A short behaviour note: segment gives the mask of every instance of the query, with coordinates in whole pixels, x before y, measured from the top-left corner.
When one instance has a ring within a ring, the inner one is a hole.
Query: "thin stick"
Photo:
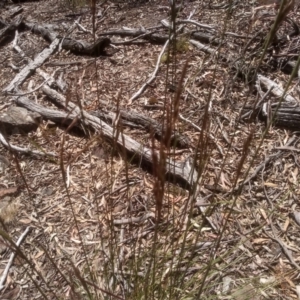
[[[154,80],[159,69],[159,66],[161,62],[161,59],[169,43],[173,38],[174,35],[172,35],[166,42],[159,55],[154,72],[153,72],[151,77],[148,80],[129,100],[129,104],[130,104],[139,97],[150,83]],[[184,27],[184,24],[177,29],[177,33],[178,32]],[[194,12],[195,11],[191,12],[188,18],[188,20],[191,18]]]
[[[11,255],[9,260],[4,271],[3,272],[0,282],[0,292],[5,286],[4,284],[8,275],[9,270],[11,266],[16,255],[16,252],[13,252]],[[23,233],[19,238],[16,244],[17,247],[19,247],[23,240],[29,232],[30,228],[31,227],[27,227]]]
[[[168,45],[170,40],[168,39],[165,44],[161,51],[159,56],[157,62],[154,72],[153,71],[152,75],[142,87],[130,98],[129,103],[132,103],[132,101],[136,100],[144,91],[149,84],[154,80],[159,69],[159,66],[161,62],[161,59]]]
[[[278,158],[282,153],[282,149],[274,154],[271,155],[266,158],[254,171],[242,184],[243,186],[247,184],[258,175],[258,173],[264,169],[271,161]],[[284,147],[289,147],[297,140],[297,136],[293,136],[286,144]]]
[[[0,141],[4,146],[10,150],[12,150],[18,152],[27,154],[31,154],[43,156],[49,156],[56,157],[57,155],[53,153],[49,152],[49,153],[32,150],[28,148],[23,148],[16,146],[13,145],[7,142],[4,136],[0,133]]]

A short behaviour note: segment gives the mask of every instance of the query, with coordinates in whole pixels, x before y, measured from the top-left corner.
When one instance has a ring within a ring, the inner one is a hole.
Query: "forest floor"
[[[236,194],[231,189],[254,173],[256,168],[285,145],[296,132],[271,126],[261,145],[266,124],[256,119],[249,122],[242,121],[240,117],[244,105],[251,106],[260,96],[254,83],[248,83],[237,75],[233,68],[221,59],[221,55],[243,59],[246,66],[257,63],[249,52],[243,52],[251,37],[261,30],[261,39],[266,36],[276,12],[274,7],[267,7],[268,17],[255,17],[256,4],[252,1],[240,1],[232,10],[208,7],[206,1],[183,1],[184,5],[177,17],[181,20],[189,18],[203,24],[214,26],[216,35],[224,39],[214,56],[201,51],[188,42],[189,36],[180,37],[184,45],[168,63],[162,62],[155,79],[136,100],[129,100],[145,83],[154,70],[163,45],[137,39],[136,43],[120,44],[126,38],[116,35],[110,36],[112,44],[107,51],[108,55],[95,58],[79,56],[64,50],[55,53],[40,69],[65,82],[66,88],[64,94],[68,102],[80,103],[83,110],[108,112],[120,109],[137,112],[162,123],[166,115],[165,105],[173,101],[175,94],[168,86],[177,83],[187,62],[187,69],[179,107],[180,118],[176,121],[176,130],[189,139],[189,148],[172,150],[169,154],[174,160],[181,162],[197,160],[200,155],[205,155],[205,168],[195,166],[200,175],[198,195],[191,213],[191,221],[187,229],[183,209],[192,192],[166,181],[164,192],[161,227],[156,231],[155,176],[148,170],[128,161],[98,133],[86,135],[67,131],[45,120],[36,131],[25,135],[17,134],[9,136],[9,142],[20,147],[41,149],[58,154],[56,160],[21,154],[15,155],[0,145],[0,155],[10,163],[0,173],[0,188],[20,187],[18,195],[7,198],[9,206],[0,211],[8,233],[16,241],[28,226],[30,231],[22,243],[21,248],[39,273],[33,272],[24,259],[18,256],[10,270],[1,299],[39,299],[44,297],[33,282],[43,290],[49,299],[76,299],[75,295],[58,270],[70,280],[75,268],[87,281],[93,273],[93,284],[124,298],[138,279],[146,276],[146,266],[153,247],[153,239],[157,241],[158,286],[167,287],[172,280],[172,267],[184,275],[180,287],[191,297],[186,299],[195,299],[200,287],[197,283],[201,278],[215,248],[215,243],[223,228],[222,237],[214,258],[215,262],[205,284],[206,299],[299,299],[299,286],[300,233],[296,218],[299,210],[299,142],[293,143],[294,150],[286,149],[273,159]],[[170,18],[167,0],[154,0],[135,2],[107,1],[104,5],[98,4],[96,9],[95,32],[98,37],[101,33],[124,28],[154,28]],[[22,17],[33,23],[50,24],[63,36],[77,21],[82,27],[76,26],[69,36],[77,40],[93,41],[93,19],[90,6],[79,6],[72,9],[62,0],[21,3]],[[28,61],[15,52],[11,42],[0,48],[0,91],[5,88]],[[34,59],[48,44],[43,38],[28,31],[19,32],[18,45],[29,58]],[[150,149],[159,149],[160,145],[144,128],[123,126],[122,132]],[[258,72],[284,87],[291,76],[271,67],[266,58]],[[209,100],[209,131],[205,133],[211,135],[204,152],[199,150],[198,142],[201,132],[193,124],[201,127]],[[38,89],[26,96],[33,101],[52,108],[56,106]],[[22,85],[23,91],[30,91],[42,84],[44,79],[35,73]],[[1,247],[0,271],[6,268],[11,251],[4,241]],[[2,93],[0,97],[1,112],[14,103],[15,96]],[[294,78],[287,91],[297,99],[299,95],[298,79]],[[277,55],[284,53],[298,37],[288,40],[276,50]],[[7,19],[10,11],[17,4],[9,4],[0,16]],[[239,161],[247,149],[248,156],[239,174]],[[291,28],[285,22],[278,31],[284,36]],[[288,16],[300,24],[296,7]],[[138,268],[134,276],[129,272],[133,260]],[[184,24],[190,30],[196,30],[192,24]],[[233,34],[223,35],[224,28]],[[73,278],[80,286],[80,278]],[[250,47],[255,51],[256,41]],[[275,95],[267,101],[276,101]],[[251,144],[246,143],[252,135]],[[229,210],[231,215],[225,223]],[[112,248],[116,257],[111,257]],[[133,295],[131,299],[140,299]]]

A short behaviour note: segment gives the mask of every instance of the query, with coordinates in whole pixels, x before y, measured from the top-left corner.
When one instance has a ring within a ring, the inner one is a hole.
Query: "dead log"
[[[18,90],[18,88],[26,79],[29,76],[46,61],[49,57],[56,49],[59,43],[59,39],[55,39],[49,48],[44,49],[40,54],[36,56],[36,58],[32,61],[24,68],[19,72],[11,82],[3,91],[6,92],[11,92],[15,90]]]
[[[110,39],[106,37],[105,38],[101,37],[94,43],[89,43],[85,41],[80,40],[76,40],[66,37],[60,37],[48,27],[40,25],[27,22],[24,22],[25,28],[31,30],[34,34],[39,34],[47,41],[52,43],[56,37],[62,39],[61,47],[65,50],[70,51],[77,55],[81,55],[98,56],[106,54],[105,50],[110,44]]]
[[[272,116],[273,121],[273,125],[281,128],[293,130],[299,130],[300,126],[300,108],[299,104],[293,105],[290,103],[284,103],[284,102],[280,104],[280,107],[278,107],[279,103],[275,103],[271,105],[270,109],[263,109],[262,107],[258,107],[255,111],[256,116],[251,117],[258,117],[260,121],[268,122]],[[251,107],[246,107],[243,109],[243,113],[247,113],[252,112],[253,108]],[[268,112],[266,115],[266,111]]]
[[[277,83],[266,77],[260,74],[258,74],[257,77],[257,82],[256,84],[262,87],[262,90],[265,91],[271,90],[271,93],[275,96],[279,98],[283,96],[284,96],[284,100],[289,102],[296,103],[297,103],[297,100],[292,96],[286,93],[285,95],[284,93],[284,89],[280,87]]]
[[[165,136],[165,128],[160,124],[156,121],[146,116],[136,112],[129,112],[122,110],[120,112],[121,118],[135,123],[140,124],[147,129],[150,133],[154,133],[154,136],[160,140],[163,140]],[[190,141],[187,137],[175,132],[171,135],[170,139],[171,145],[180,148],[186,148],[190,145]]]
[[[15,31],[24,29],[31,30],[33,33],[41,35],[47,42],[51,43],[57,38],[62,40],[61,47],[67,51],[71,51],[73,53],[77,55],[82,55],[95,56],[106,55],[105,49],[110,45],[110,39],[106,37],[101,37],[93,43],[90,43],[85,41],[72,39],[68,37],[60,36],[50,28],[52,27],[48,25],[41,25],[33,23],[22,21],[22,18],[18,18],[20,19],[11,24],[1,23],[3,28],[0,32],[0,45],[2,45],[13,39]]]
[[[124,110],[120,110],[120,118],[123,125],[135,128],[138,127],[142,127],[150,133],[154,133],[154,137],[162,141],[165,135],[165,131],[162,125],[148,116],[135,112],[129,112]],[[171,134],[170,140],[171,146],[179,148],[188,148],[191,142],[188,137],[181,134],[177,132]],[[100,111],[91,111],[90,114],[97,117],[110,125],[113,124],[117,117],[116,113],[111,111],[106,112]],[[47,94],[48,90],[46,86],[45,90],[43,87],[42,89],[55,103],[59,107],[67,108],[65,106],[61,106],[61,101],[57,102],[55,96],[54,98]],[[69,125],[71,123],[67,119],[65,124]],[[62,101],[65,103],[65,100]]]
[[[140,113],[135,112],[131,111],[130,112],[123,110],[120,111],[120,116],[122,124],[130,126],[136,127],[136,125],[140,125],[146,130],[154,135],[154,137],[161,141],[164,139],[165,133],[163,126],[156,121],[149,117]],[[182,148],[187,148],[191,145],[188,137],[182,135],[176,132],[171,135],[170,140],[171,146]],[[103,120],[108,118],[103,112],[97,111],[95,112],[91,112],[91,114],[96,116]],[[116,119],[116,114],[109,112],[110,115],[115,114],[112,121]]]
[[[92,127],[101,134],[101,136],[107,140],[110,144],[116,146],[120,151],[129,161],[145,167],[153,171],[154,167],[153,157],[156,156],[158,161],[160,160],[160,156],[159,152],[144,146],[125,134],[120,134],[110,126],[96,117],[89,114],[72,103],[68,102],[68,107],[72,112],[71,114],[60,112],[60,114],[64,114],[65,118],[76,118],[86,125]],[[177,162],[168,158],[166,162],[166,171],[165,175],[167,180],[179,184],[183,187],[191,190],[197,182],[198,175],[192,164],[185,162]],[[31,101],[26,97],[18,97],[16,101],[17,104],[28,109],[39,113],[46,119],[54,120],[53,118],[54,110],[45,109],[44,107]],[[43,90],[49,96],[56,99],[56,101],[61,103],[61,107],[65,105],[65,99],[55,91],[44,85]]]
[[[192,32],[191,37],[192,38],[202,43],[211,44],[217,46],[221,44],[222,42],[223,41],[219,38],[215,38],[217,37],[212,34],[210,32],[210,34],[202,32]]]
[[[273,124],[279,127],[285,128],[286,129],[299,130],[300,126],[300,109],[299,105],[297,106],[292,106],[291,104],[285,103],[281,103],[280,107],[278,108],[277,109],[278,104],[274,103],[276,104],[271,105],[271,113],[273,117]],[[259,116],[261,120],[266,120],[267,116],[262,113],[263,109]]]
[[[248,106],[244,107],[242,111],[241,118],[248,121],[253,120],[257,118],[264,122],[268,125],[272,120],[272,124],[278,127],[289,129],[298,129],[300,124],[300,105],[296,98],[289,94],[286,90],[270,79],[260,74],[257,74],[256,88],[261,97],[262,98],[253,105],[255,106]],[[277,103],[271,102],[268,97],[271,95],[277,99]]]
[[[108,38],[100,38],[94,43],[88,43],[84,41],[74,40],[75,39],[65,38],[67,39],[63,39],[62,48],[66,50],[68,50],[77,55],[86,55],[96,57],[102,55],[106,55],[105,49],[110,45],[110,39]]]

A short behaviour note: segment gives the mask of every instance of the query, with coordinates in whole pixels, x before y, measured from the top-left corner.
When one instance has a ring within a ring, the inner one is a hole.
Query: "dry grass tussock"
[[[298,81],[271,65],[271,53],[280,54],[298,42],[298,36],[287,39],[274,50],[273,41],[276,32],[286,35],[291,25],[285,21],[270,35],[278,7],[268,7],[268,18],[255,10],[256,5],[239,1],[232,7],[219,7],[222,1],[212,1],[210,8],[205,1],[183,1],[183,9],[176,15],[168,10],[169,1],[101,1],[87,5],[82,1],[47,1],[22,4],[24,16],[32,21],[69,27],[77,20],[86,31],[79,27],[70,34],[73,38],[92,41],[94,35],[126,27],[137,28],[154,28],[164,19],[176,22],[175,30],[184,25],[183,32],[177,32],[159,61],[159,71],[137,99],[129,100],[147,81],[155,68],[164,45],[139,39],[129,44],[117,44],[125,38],[113,35],[112,55],[95,58],[77,56],[63,50],[53,55],[41,69],[57,78],[62,74],[67,86],[64,96],[85,111],[114,112],[118,117],[110,123],[119,137],[129,136],[153,151],[151,168],[96,132],[87,127],[76,131],[45,120],[36,131],[25,135],[13,135],[8,138],[11,144],[56,153],[58,157],[49,159],[11,152],[0,145],[0,187],[0,201],[9,204],[0,209],[1,259],[0,269],[4,271],[12,252],[16,255],[1,292],[1,299],[258,299],[298,299],[300,283],[299,274],[300,237],[297,219],[299,207],[299,144],[297,132],[278,128],[271,122],[261,122],[257,117],[247,121],[240,119],[246,107],[253,107],[267,91],[258,90],[252,75],[261,74],[275,81],[297,99]],[[178,22],[187,19],[193,11],[192,20],[214,27],[215,40],[206,45],[217,52],[202,51],[191,43],[192,37],[185,32],[195,30],[195,24]],[[189,163],[193,174],[197,174],[197,183],[188,187],[165,175],[171,171],[166,163],[169,158],[184,165]],[[163,137],[158,140],[155,131],[133,122],[125,124],[120,121],[122,111],[133,111],[157,121],[163,128]],[[26,31],[20,35],[19,45],[28,56],[38,53],[48,44],[39,36]],[[19,68],[24,67],[25,61],[7,45],[0,52]],[[9,64],[3,63],[0,86],[2,91],[15,76]],[[32,100],[54,108],[41,89],[27,96]],[[175,132],[184,136],[189,146],[182,148],[171,145],[171,135]],[[39,86],[43,80],[36,72],[22,86]],[[2,94],[0,98],[0,106],[12,100],[14,96]],[[300,21],[296,6],[288,14],[293,20]],[[26,228],[30,228],[18,248],[15,244]],[[77,64],[57,65],[57,62],[81,61]],[[280,102],[280,97],[270,96],[267,101]],[[169,38],[175,33],[171,28],[168,32]],[[7,190],[16,186],[20,189]]]

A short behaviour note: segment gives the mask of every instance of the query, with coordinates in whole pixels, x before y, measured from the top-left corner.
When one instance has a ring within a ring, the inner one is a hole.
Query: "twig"
[[[161,59],[169,43],[170,39],[169,38],[166,42],[159,55],[155,69],[152,75],[142,87],[130,98],[129,103],[132,103],[132,101],[136,100],[143,92],[150,83],[154,80],[159,69],[159,64],[160,66]]]
[[[134,41],[149,35],[153,34],[155,32],[148,32],[144,33],[140,35],[129,40],[122,41],[118,42],[112,42],[113,45],[124,45],[129,44],[133,42],[134,42]],[[143,43],[145,43],[144,41]]]
[[[263,170],[271,161],[278,158],[282,153],[282,151],[278,151],[278,152],[267,157],[264,162],[259,165],[254,171],[242,184],[243,185],[247,184],[248,183],[257,176],[259,172]],[[285,147],[288,146],[292,145],[297,139],[298,137],[294,135],[287,143]],[[239,185],[238,189],[240,187]]]
[[[45,79],[39,86],[34,89],[27,92],[21,93],[19,93],[7,92],[7,94],[17,96],[23,96],[31,94],[36,91],[38,90],[45,84],[50,80],[50,76],[49,78]]]
[[[13,145],[7,142],[4,136],[0,133],[0,141],[4,146],[10,150],[11,150],[22,153],[26,154],[30,154],[44,156],[49,156],[56,157],[57,155],[53,153],[49,152],[50,153],[44,152],[43,152],[32,150],[27,148],[23,148],[16,146]]]
[[[113,224],[116,225],[123,225],[135,223],[139,223],[144,221],[148,219],[149,218],[155,218],[155,214],[152,212],[150,212],[140,217],[124,218],[126,219],[117,220],[113,220]]]
[[[265,232],[272,240],[277,242],[280,246],[281,247],[283,252],[293,266],[299,271],[300,271],[300,267],[295,261],[291,253],[287,248],[286,246],[282,241],[277,235],[275,231],[275,229],[272,220],[269,220],[273,235],[273,237],[265,231]]]
[[[247,112],[243,115],[242,114],[241,119],[245,119],[247,117],[251,116],[255,109],[260,107],[262,103],[264,103],[266,101],[267,97],[271,92],[273,90],[274,86],[270,86],[265,94],[263,96],[262,93],[263,93],[257,80],[256,85],[256,87],[258,91],[262,96],[262,97],[259,101],[254,107],[253,109]]]
[[[191,121],[185,118],[180,114],[179,115],[179,119],[183,121],[184,121],[189,124],[195,129],[199,132],[201,132],[201,128],[195,124]]]
[[[192,24],[201,28],[207,29],[215,31],[215,28],[217,28],[213,25],[203,24],[196,22],[197,21],[186,19],[188,20],[178,20],[178,23],[181,24]]]
[[[146,88],[155,78],[158,71],[162,56],[164,53],[170,41],[173,39],[174,35],[171,35],[171,36],[166,42],[159,55],[155,69],[148,81],[141,87],[139,91],[134,94],[129,100],[129,104],[131,103],[139,97]],[[176,30],[178,32],[185,26],[183,25]],[[191,12],[188,18],[188,20],[191,18],[194,12]]]
[[[5,286],[4,284],[8,275],[9,270],[11,266],[16,255],[16,252],[13,252],[11,255],[9,260],[4,271],[3,270],[2,276],[0,280],[0,292]],[[19,247],[23,240],[29,232],[30,228],[31,227],[27,227],[16,243],[16,246]]]
[[[291,151],[300,152],[300,149],[293,147],[285,146],[281,146],[283,147],[276,147],[273,149],[287,151]]]
[[[180,114],[179,115],[178,114],[179,118],[179,119],[189,124],[195,129],[199,132],[203,131],[202,130],[202,129],[191,121],[185,118]],[[223,157],[224,155],[222,148],[218,145],[218,144],[215,137],[212,134],[208,133],[207,132],[208,137],[214,142],[219,152]]]
[[[75,21],[75,23],[82,31],[86,33],[90,33],[92,36],[93,34],[91,30],[88,30],[83,26],[78,22],[80,21]],[[97,35],[96,38],[98,38]]]
[[[138,240],[144,237],[148,234],[152,232],[153,232],[154,226],[152,227],[153,228],[147,229],[144,231],[134,236],[127,239],[123,240],[123,244],[134,241],[134,240]]]
[[[189,42],[196,47],[202,51],[208,54],[214,55],[217,54],[217,50],[201,43],[195,40],[191,39],[190,38]]]

